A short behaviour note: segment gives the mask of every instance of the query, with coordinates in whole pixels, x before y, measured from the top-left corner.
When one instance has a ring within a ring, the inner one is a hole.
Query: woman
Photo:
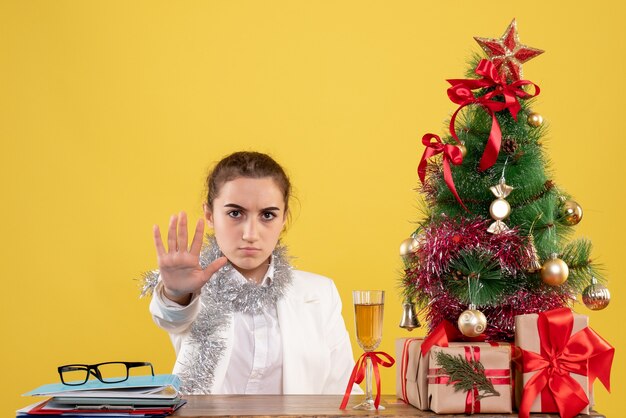
[[[238,152],[221,159],[207,178],[208,194],[203,208],[206,221],[214,231],[203,248],[204,219],[198,220],[190,247],[188,243],[186,214],[171,217],[165,248],[158,226],[153,227],[159,270],[147,275],[145,291],[153,293],[150,310],[157,325],[169,332],[177,354],[174,372],[181,377],[183,392],[191,394],[232,394],[236,393],[293,394],[343,394],[354,364],[349,337],[341,313],[341,301],[333,280],[314,274],[292,269],[284,248],[278,242],[288,216],[288,206],[291,190],[290,182],[283,169],[269,155],[253,152]],[[360,388],[355,385],[353,390],[360,393]]]

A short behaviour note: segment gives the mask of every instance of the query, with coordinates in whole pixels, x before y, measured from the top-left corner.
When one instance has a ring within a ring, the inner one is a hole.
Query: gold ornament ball
[[[556,257],[549,260],[544,263],[541,269],[541,277],[543,282],[551,286],[559,286],[567,280],[569,272],[569,269],[567,265],[564,261]]]
[[[457,146],[461,152],[461,153],[464,159],[467,154],[467,149],[464,144],[459,144]]]
[[[400,256],[405,257],[411,254],[417,249],[419,245],[418,241],[414,238],[410,237],[404,240],[403,240],[400,246]]]
[[[485,315],[479,310],[473,309],[468,309],[461,313],[459,317],[457,322],[459,330],[464,336],[469,337],[476,337],[482,334],[486,330],[487,322]]]
[[[502,220],[508,217],[511,211],[510,205],[504,198],[498,198],[492,202],[489,209],[491,217],[495,220]]]
[[[586,307],[592,310],[601,310],[607,307],[610,302],[610,293],[608,288],[603,285],[599,283],[594,279],[592,279],[592,284],[584,289],[582,296],[582,300]]]
[[[541,126],[543,122],[543,118],[539,113],[533,112],[528,115],[527,119],[527,123],[531,126],[536,128],[537,127]]]
[[[581,206],[576,202],[572,200],[566,200],[562,205],[560,209],[560,215],[561,213],[560,221],[564,224],[571,226],[578,224],[582,219],[583,215],[583,211]]]

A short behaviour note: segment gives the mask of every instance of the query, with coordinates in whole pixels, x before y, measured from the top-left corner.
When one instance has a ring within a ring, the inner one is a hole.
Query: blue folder
[[[117,383],[103,383],[96,379],[89,380],[85,384],[77,386],[71,386],[60,383],[47,384],[39,387],[22,395],[25,396],[97,396],[98,392],[102,391],[102,394],[113,392],[126,392],[129,397],[137,398],[158,396],[159,392],[164,397],[172,397],[176,395],[180,387],[180,380],[176,375],[166,374],[151,376],[136,376],[130,377],[125,381]]]

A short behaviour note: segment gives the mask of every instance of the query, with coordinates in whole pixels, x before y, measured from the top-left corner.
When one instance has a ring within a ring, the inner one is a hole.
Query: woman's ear
[[[212,228],[214,227],[213,216],[212,212],[209,207],[206,203],[203,203],[203,210],[205,218],[209,227]]]
[[[281,235],[285,233],[287,229],[288,228],[290,215],[288,211],[285,211],[283,217],[281,229]]]

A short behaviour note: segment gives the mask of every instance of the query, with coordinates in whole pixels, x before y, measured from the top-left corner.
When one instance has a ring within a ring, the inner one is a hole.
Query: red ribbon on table
[[[482,59],[476,68],[475,73],[483,78],[479,79],[453,79],[447,80],[452,86],[446,91],[451,101],[460,105],[453,115],[450,122],[450,132],[453,138],[460,144],[455,128],[455,122],[457,115],[461,109],[470,104],[477,104],[482,106],[492,118],[492,126],[487,143],[479,164],[479,170],[483,171],[495,164],[501,145],[501,129],[496,117],[496,112],[508,109],[513,118],[517,121],[517,115],[521,107],[518,98],[526,99],[537,96],[540,92],[539,86],[527,80],[518,80],[508,85],[505,77],[500,75],[492,62],[486,59]],[[484,88],[494,88],[483,96],[475,97],[472,90]],[[526,85],[534,85],[535,91],[532,95],[521,88]],[[495,99],[500,96],[504,98],[503,102]]]
[[[380,403],[380,375],[378,365],[385,367],[391,367],[396,362],[389,354],[382,352],[365,352],[357,361],[354,367],[344,395],[340,408],[343,411],[346,407],[349,399],[353,384],[359,384],[364,380],[366,373],[366,359],[370,358],[373,368],[376,384],[376,395],[374,404],[377,410]],[[382,357],[386,358],[386,362]]]
[[[542,409],[550,413],[556,409],[563,418],[571,418],[578,414],[589,402],[587,395],[578,382],[571,377],[570,373],[589,376],[589,388],[597,377],[610,392],[610,371],[614,355],[614,348],[594,331],[587,327],[572,336],[573,316],[569,308],[559,308],[539,314],[537,324],[541,348],[540,353],[522,350],[524,373],[536,372],[528,381],[524,387],[519,413],[519,418],[528,418],[530,409],[537,396],[541,394]]]
[[[467,209],[461,200],[456,190],[452,176],[450,164],[461,165],[463,158],[461,151],[456,145],[448,144],[444,144],[439,136],[431,133],[426,133],[422,139],[422,143],[426,146],[417,170],[421,182],[424,183],[426,174],[427,160],[435,155],[443,153],[443,165],[444,177],[446,184],[462,207],[467,211]]]

